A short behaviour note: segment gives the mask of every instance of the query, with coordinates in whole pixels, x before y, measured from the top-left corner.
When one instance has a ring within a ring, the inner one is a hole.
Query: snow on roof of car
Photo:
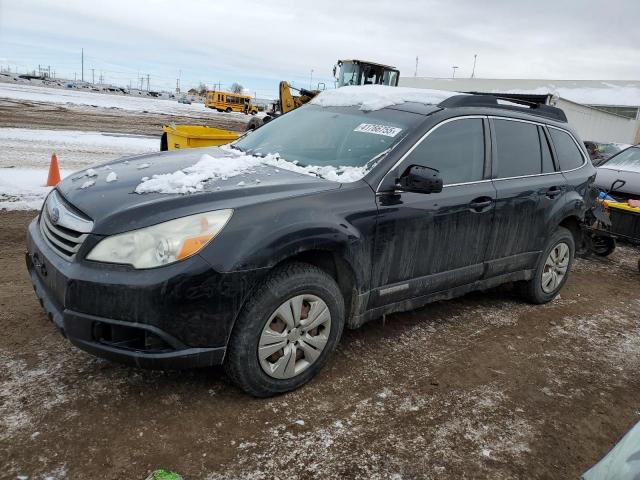
[[[367,111],[379,110],[390,106],[402,104],[406,102],[412,102],[430,105],[436,105],[447,99],[461,93],[447,91],[402,87],[395,87],[379,85],[366,85],[362,86],[348,86],[324,91],[314,98],[310,103],[325,107],[360,106],[360,110]]]

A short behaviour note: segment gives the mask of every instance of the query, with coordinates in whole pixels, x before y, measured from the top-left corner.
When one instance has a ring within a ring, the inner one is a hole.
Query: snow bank
[[[0,98],[41,102],[108,108],[117,108],[130,111],[186,115],[208,113],[212,115],[232,116],[237,120],[248,121],[248,116],[241,113],[219,113],[207,108],[201,103],[181,104],[174,100],[144,97],[138,97],[131,95],[101,93],[84,90],[56,88],[19,84],[6,83],[0,82]]]
[[[202,191],[206,182],[212,180],[224,180],[249,173],[256,173],[256,168],[267,166],[276,167],[275,173],[282,169],[313,176],[321,176],[329,180],[345,183],[353,182],[361,179],[368,171],[367,167],[300,166],[295,163],[284,160],[276,154],[270,154],[264,157],[249,156],[236,151],[235,157],[215,157],[205,153],[197,163],[190,167],[170,173],[154,175],[144,180],[136,187],[135,192],[139,194],[147,193],[184,194]],[[237,186],[245,186],[247,182],[241,181]],[[254,183],[261,183],[258,179]]]
[[[0,210],[39,210],[44,199],[52,187],[48,187],[44,186],[49,172],[45,169],[24,169],[12,168],[8,169],[0,168]],[[71,171],[65,170],[60,172],[63,178],[71,174]]]
[[[378,85],[367,85],[363,86],[348,86],[337,89],[326,90],[314,98],[310,103],[325,107],[332,106],[338,107],[343,106],[360,106],[360,110],[367,111],[379,110],[394,105],[398,105],[407,102],[412,102],[430,105],[436,105],[447,99],[461,93],[437,90],[402,87],[393,87]]]
[[[2,150],[0,157],[0,167],[41,168],[48,166],[52,152],[56,152],[61,166],[68,168],[79,168],[91,164],[109,161],[123,156],[154,152],[159,151],[159,138],[139,135],[117,134],[85,131],[9,128],[0,128],[0,143]]]
[[[120,152],[138,152],[142,153],[159,150],[159,137],[141,135],[114,133],[107,133],[91,131],[12,128],[0,128],[0,141],[6,141],[13,140],[29,142],[48,142],[52,147],[61,146],[93,147],[104,149],[118,150]]]

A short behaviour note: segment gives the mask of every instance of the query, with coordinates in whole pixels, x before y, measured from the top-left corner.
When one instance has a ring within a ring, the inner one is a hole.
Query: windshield
[[[624,148],[620,146],[612,143],[608,144],[598,144],[596,148],[597,152],[607,157],[609,157],[615,154],[623,149]]]
[[[301,166],[336,167],[366,167],[370,161],[401,140],[418,121],[424,120],[424,116],[395,110],[381,110],[369,112],[360,111],[355,107],[324,107],[313,105],[307,105],[281,116],[235,142],[232,146],[254,155],[277,154],[283,159]]]
[[[604,164],[600,168],[618,169],[627,171],[640,172],[640,147],[631,147],[621,152],[613,157]]]
[[[346,62],[341,65],[340,72],[340,77],[338,82],[338,86],[355,85],[359,84],[358,75],[359,71],[359,67],[351,62]]]

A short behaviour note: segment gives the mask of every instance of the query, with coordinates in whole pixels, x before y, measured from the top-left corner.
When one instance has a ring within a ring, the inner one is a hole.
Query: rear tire
[[[225,369],[230,379],[243,390],[257,397],[267,397],[296,389],[311,380],[325,364],[336,347],[341,336],[344,324],[344,300],[336,282],[327,273],[312,265],[301,263],[293,263],[277,268],[259,287],[243,308],[235,325],[228,345]],[[295,327],[284,320],[280,312],[293,313],[289,320],[295,323]],[[313,327],[315,317],[323,323]],[[311,328],[306,330],[305,321]]]
[[[591,238],[592,250],[594,254],[602,257],[606,257],[610,255],[615,250],[616,246],[616,242],[614,238],[606,236],[595,235]]]
[[[524,299],[534,304],[543,304],[553,300],[565,284],[570,272],[573,263],[575,252],[575,243],[572,233],[564,227],[559,227],[556,231],[548,240],[545,248],[540,256],[532,279],[520,284],[520,292]]]
[[[233,110],[229,107],[227,107],[225,111],[228,113],[231,113],[232,111]]]

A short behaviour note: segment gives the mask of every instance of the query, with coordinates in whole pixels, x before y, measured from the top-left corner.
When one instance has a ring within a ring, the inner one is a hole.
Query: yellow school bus
[[[205,105],[209,108],[215,109],[220,112],[239,112],[247,114],[256,114],[258,111],[257,107],[251,104],[251,97],[246,95],[220,91],[208,91],[207,94]]]

